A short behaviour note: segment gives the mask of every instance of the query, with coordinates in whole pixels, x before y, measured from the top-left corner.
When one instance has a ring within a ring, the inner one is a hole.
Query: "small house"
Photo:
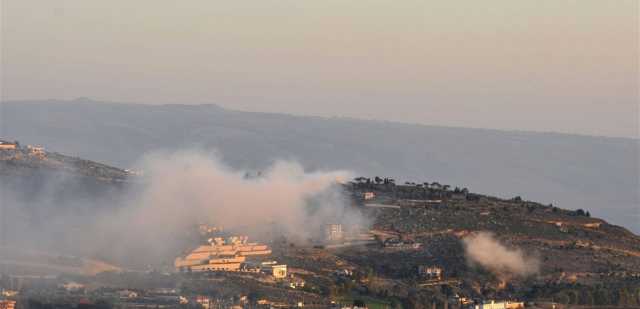
[[[442,268],[435,266],[430,266],[422,265],[418,267],[418,275],[425,278],[441,280],[442,278],[442,272],[443,272]]]
[[[371,200],[375,198],[376,196],[374,192],[364,192],[363,195],[364,200]]]
[[[283,264],[274,264],[272,265],[266,265],[262,266],[262,270],[266,273],[272,276],[276,279],[285,279],[287,276],[287,265]]]

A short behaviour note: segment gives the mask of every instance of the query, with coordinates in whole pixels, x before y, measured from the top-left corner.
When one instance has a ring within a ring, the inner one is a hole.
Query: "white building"
[[[374,192],[365,192],[363,195],[364,200],[369,200],[374,199],[376,195],[375,194]]]
[[[524,303],[522,302],[500,301],[497,302],[493,300],[490,301],[486,301],[481,304],[477,304],[475,305],[475,309],[519,309],[524,308]]]
[[[341,224],[327,224],[325,227],[325,239],[328,241],[338,241],[343,240],[344,236]]]

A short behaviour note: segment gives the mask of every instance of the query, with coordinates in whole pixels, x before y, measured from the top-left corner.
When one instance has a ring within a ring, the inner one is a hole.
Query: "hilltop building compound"
[[[4,140],[0,140],[0,150],[15,150],[19,147],[18,146],[16,142],[9,142]]]
[[[240,271],[242,264],[246,262],[247,257],[260,256],[266,256],[271,254],[271,249],[266,245],[248,242],[248,237],[244,236],[232,236],[227,238],[217,237],[209,239],[209,244],[200,246],[188,254],[184,257],[179,257],[174,261],[174,265],[178,271]]]

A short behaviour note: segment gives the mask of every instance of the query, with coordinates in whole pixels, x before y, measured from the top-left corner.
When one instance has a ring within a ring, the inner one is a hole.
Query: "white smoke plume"
[[[31,227],[29,234],[13,232],[10,237],[17,237],[14,242],[26,247],[57,248],[66,252],[80,252],[84,255],[102,257],[121,265],[156,265],[173,261],[185,248],[185,235],[195,230],[197,224],[204,223],[215,225],[265,241],[276,235],[268,233],[275,230],[286,236],[289,241],[306,241],[328,223],[341,223],[346,226],[361,225],[366,227],[367,221],[355,210],[349,207],[349,202],[338,183],[345,182],[352,177],[348,171],[306,172],[300,164],[289,162],[277,162],[261,171],[256,177],[256,171],[248,172],[253,177],[247,177],[247,171],[232,169],[210,155],[199,151],[185,151],[171,154],[154,154],[145,157],[138,166],[145,172],[138,183],[127,190],[115,191],[123,196],[106,200],[93,200],[68,198],[63,203],[89,205],[83,212],[52,210],[52,219]],[[37,209],[60,209],[59,205],[43,205]],[[37,201],[48,201],[49,197],[43,196]],[[59,223],[54,226],[48,225],[53,220]],[[41,235],[52,235],[45,239]],[[23,206],[16,203],[16,208]],[[11,217],[18,218],[17,213]]]
[[[112,230],[108,234],[119,235],[117,242],[127,239],[118,248],[123,251],[118,254],[125,257],[132,248],[143,246],[148,253],[156,256],[175,257],[180,237],[200,223],[220,226],[225,229],[265,239],[274,236],[270,234],[276,228],[291,241],[306,241],[321,229],[324,223],[341,223],[347,225],[366,225],[366,220],[348,207],[348,203],[337,186],[351,177],[347,171],[307,172],[297,163],[287,162],[277,162],[254,177],[247,177],[247,171],[232,170],[218,160],[199,152],[182,152],[173,154],[158,154],[147,157],[143,162],[145,184],[142,190],[131,200],[135,202],[124,207],[114,216],[107,216],[98,226],[104,230]],[[128,235],[121,235],[124,230]]]
[[[472,265],[479,265],[495,274],[500,278],[504,280],[517,276],[522,277],[535,274],[539,271],[539,260],[535,257],[527,256],[518,248],[509,248],[499,242],[492,233],[486,232],[479,232],[468,236],[462,239],[467,260]]]
[[[266,231],[270,225],[278,226],[287,236],[302,239],[311,236],[312,230],[325,221],[341,218],[348,210],[342,196],[327,193],[338,183],[349,179],[349,173],[344,171],[317,172],[307,173],[298,163],[278,162],[260,173],[259,177],[246,177],[246,171],[233,171],[217,160],[196,152],[182,152],[177,154],[155,155],[147,158],[144,162],[145,177],[148,182],[134,205],[124,208],[116,220],[136,229],[136,235],[142,235],[147,241],[156,237],[161,237],[168,241],[171,237],[188,230],[200,223],[218,225],[226,229],[234,229],[246,232]],[[317,205],[318,210],[311,207],[311,197]]]

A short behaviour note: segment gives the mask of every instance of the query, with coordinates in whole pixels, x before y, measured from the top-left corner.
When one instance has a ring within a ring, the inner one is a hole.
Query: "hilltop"
[[[460,259],[464,254],[454,240],[463,238],[470,234],[483,231],[490,232],[503,242],[540,258],[541,265],[537,280],[545,282],[593,284],[619,280],[640,280],[640,237],[621,227],[593,217],[583,209],[569,210],[525,200],[519,197],[505,199],[469,192],[464,189],[443,189],[439,186],[416,184],[393,186],[378,184],[354,183],[354,192],[374,192],[377,199],[382,199],[385,204],[373,204],[378,207],[363,207],[375,218],[374,229],[384,231],[386,237],[397,237],[405,241],[422,243],[425,247],[423,252],[415,251],[416,262],[421,263],[429,262],[451,270],[449,275],[474,278],[471,274],[461,275],[469,268],[465,261]],[[400,264],[394,262],[387,265],[378,257],[368,257],[390,276],[401,276],[411,271],[409,253]],[[380,205],[390,205],[399,207],[380,207]],[[376,200],[363,203],[369,205]]]
[[[19,176],[28,176],[36,174],[49,173],[55,173],[79,177],[83,177],[97,181],[108,182],[121,182],[126,180],[128,176],[132,175],[131,171],[124,170],[96,162],[75,157],[68,156],[55,152],[46,151],[45,147],[28,145],[24,147],[20,145],[19,141],[0,141],[0,174],[9,178]]]
[[[133,172],[93,161],[65,155],[55,152],[47,151],[44,147],[31,145],[23,146],[18,142],[0,141],[0,159],[0,183],[10,189],[12,196],[24,200],[33,200],[45,196],[48,201],[47,206],[40,205],[42,201],[29,203],[40,208],[52,207],[51,212],[67,207],[65,201],[69,199],[96,199],[103,196],[110,196],[113,190],[121,190],[125,188],[125,183],[137,175]],[[83,207],[91,207],[87,205]]]

